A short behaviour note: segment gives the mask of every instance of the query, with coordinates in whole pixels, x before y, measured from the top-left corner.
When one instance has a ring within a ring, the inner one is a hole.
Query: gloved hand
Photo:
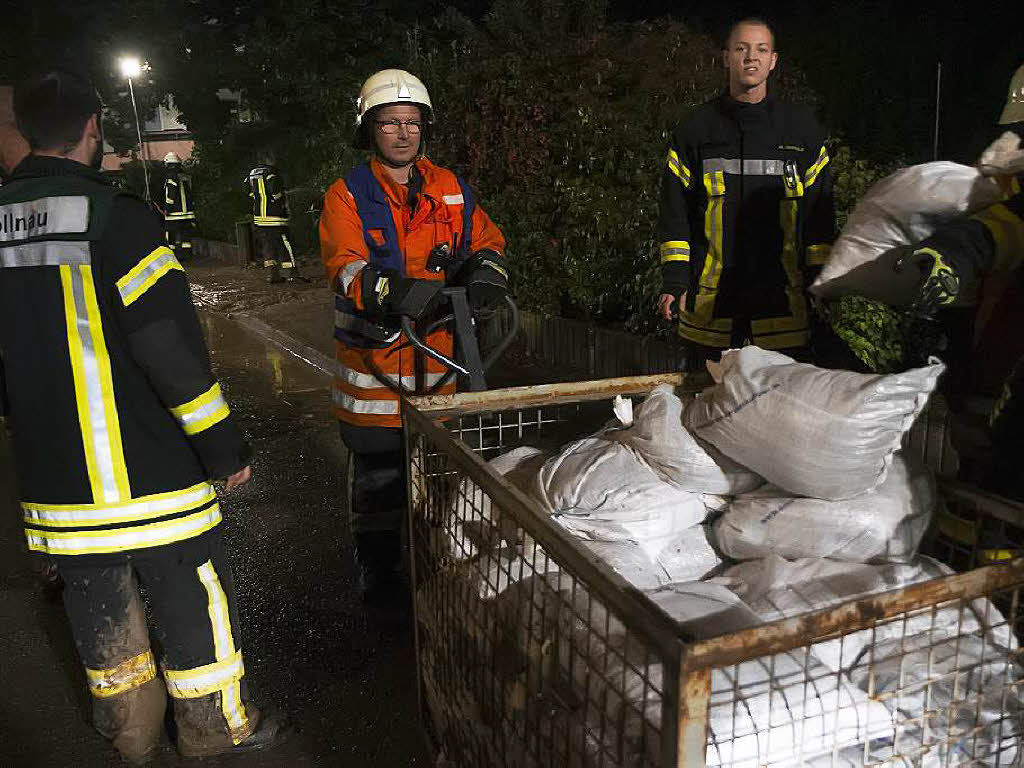
[[[443,283],[439,281],[411,278],[406,277],[393,270],[380,270],[367,266],[362,273],[362,289],[365,307],[368,312],[386,317],[405,316],[415,319],[427,314],[436,307],[442,298]]]
[[[485,249],[475,253],[460,270],[456,279],[458,284],[466,287],[471,310],[492,310],[498,308],[503,302],[508,293],[508,273],[495,252]]]
[[[906,246],[900,249],[893,263],[894,270],[898,272],[909,270],[913,274],[920,274],[921,281],[910,306],[911,314],[923,317],[932,317],[938,310],[955,302],[960,290],[960,279],[956,272],[937,251],[929,248],[916,248],[912,246]]]

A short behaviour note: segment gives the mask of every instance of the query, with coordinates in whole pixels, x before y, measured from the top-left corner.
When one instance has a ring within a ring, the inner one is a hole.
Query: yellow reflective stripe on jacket
[[[265,216],[254,216],[254,224],[257,226],[283,226],[287,225],[289,221],[287,217]]]
[[[263,177],[259,177],[257,180],[258,187],[259,209],[259,217],[267,217],[267,194]]]
[[[228,658],[188,670],[172,670],[165,667],[163,673],[169,694],[175,698],[197,698],[219,691],[229,682],[241,680],[244,675],[244,665],[241,652],[237,651]]]
[[[690,244],[686,241],[667,241],[660,244],[660,254],[662,263],[677,261],[689,262],[690,258]]]
[[[130,500],[131,495],[121,439],[120,427],[113,389],[110,361],[105,342],[91,267],[63,265],[59,268],[63,294],[66,330],[79,422],[86,462],[86,466],[94,503],[112,503]]]
[[[677,176],[686,188],[689,188],[691,180],[691,173],[684,163],[680,161],[678,154],[674,149],[669,149],[668,153],[667,162],[669,168],[672,173]]]
[[[680,313],[680,317],[678,331],[680,335],[696,343],[712,347],[728,347],[731,343],[731,335],[733,324],[732,318],[714,318],[713,314],[717,293],[699,288],[694,297],[694,311],[683,309]]]
[[[790,312],[789,316],[753,319],[751,323],[751,332],[753,344],[768,349],[782,349],[803,346],[809,341],[809,326],[806,301],[800,286],[789,286],[786,290]]]
[[[187,516],[149,524],[102,530],[58,532],[26,527],[25,533],[29,549],[54,555],[76,555],[112,553],[167,544],[197,536],[213,528],[222,521],[218,503]]]
[[[165,246],[159,246],[144,258],[123,277],[116,282],[117,287],[125,307],[129,306],[139,298],[163,276],[173,270],[184,271],[171,249]]]
[[[183,213],[177,212],[175,213],[170,213],[165,216],[165,221],[184,220],[195,220],[195,214],[191,212],[185,212]]]
[[[723,171],[719,170],[704,174],[704,185],[708,197],[705,215],[705,236],[708,247],[700,280],[701,287],[716,290],[720,279],[723,266],[724,248],[723,210],[724,206],[725,184]]]
[[[234,663],[236,659],[241,667],[241,651],[237,652],[232,630],[228,601],[212,562],[209,560],[197,569],[198,576],[208,595],[208,614],[210,618],[216,659],[220,663]],[[250,727],[240,695],[240,678],[230,679],[220,688],[221,696],[221,708],[234,742],[238,743],[248,735]]]
[[[186,489],[144,496],[123,503],[82,505],[70,504],[42,504],[26,501],[21,504],[25,521],[29,526],[62,527],[88,527],[110,525],[139,521],[181,513],[204,506],[217,498],[213,485],[205,481]]]
[[[806,261],[809,266],[821,266],[827,264],[831,251],[831,244],[814,244],[806,247]]]
[[[1004,203],[998,203],[974,215],[974,218],[981,222],[991,234],[996,247],[994,268],[1012,269],[1017,267],[1024,258],[1024,221],[1010,210]]]
[[[156,677],[156,664],[151,651],[148,650],[123,662],[112,668],[99,670],[86,667],[86,674],[89,688],[92,694],[98,698],[105,698],[120,694],[141,686]]]
[[[822,145],[817,159],[815,163],[809,167],[805,175],[805,186],[809,187],[814,184],[820,173],[829,162],[829,157],[826,148]]]
[[[230,412],[228,405],[223,396],[219,383],[215,382],[208,390],[193,400],[179,406],[170,408],[171,412],[177,419],[187,435],[195,435],[211,427],[226,418]]]
[[[169,205],[173,204],[174,200],[168,193],[168,185],[171,185],[177,187],[178,185],[177,181],[173,179],[167,179],[165,182],[165,204]]]

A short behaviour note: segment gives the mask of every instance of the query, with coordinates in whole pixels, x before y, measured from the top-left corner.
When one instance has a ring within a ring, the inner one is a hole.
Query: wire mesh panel
[[[905,563],[857,566],[837,576],[790,584],[743,598],[751,628],[730,632],[706,625],[698,642],[679,621],[604,565],[588,544],[572,538],[521,491],[546,456],[536,449],[555,447],[593,431],[608,417],[611,392],[630,388],[621,381],[603,388],[596,381],[545,389],[500,392],[434,401],[434,411],[406,407],[419,670],[423,705],[438,746],[453,766],[488,766],[873,766],[1024,765],[1024,672],[1019,665],[1020,588],[1024,581],[1024,561],[1015,560],[1024,508],[950,483],[944,485],[944,511],[926,555]],[[944,534],[958,519],[960,539]]]

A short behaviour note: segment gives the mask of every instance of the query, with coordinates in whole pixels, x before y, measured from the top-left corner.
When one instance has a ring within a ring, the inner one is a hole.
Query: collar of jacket
[[[98,171],[77,161],[66,158],[30,154],[23,159],[14,170],[8,182],[23,178],[74,176],[84,177],[93,181],[109,186],[110,182]]]
[[[730,115],[737,115],[745,112],[749,113],[762,111],[767,112],[773,112],[775,105],[775,100],[770,92],[762,101],[754,103],[740,101],[735,99],[727,91],[722,93],[720,100],[723,111]]]
[[[375,157],[370,160],[371,171],[384,190],[387,197],[396,205],[400,207],[407,205],[408,193],[408,187],[394,180],[388,173],[385,165]],[[423,179],[420,193],[431,198],[435,195],[431,190],[436,178],[435,165],[425,157],[421,157],[413,163]]]

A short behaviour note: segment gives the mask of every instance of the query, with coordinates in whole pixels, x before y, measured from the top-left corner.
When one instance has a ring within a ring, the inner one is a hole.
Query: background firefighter
[[[190,176],[183,171],[180,158],[172,151],[164,156],[165,174],[163,205],[166,239],[178,259],[186,259],[191,256],[196,226],[196,216]]]
[[[413,388],[418,379],[428,387],[437,383],[446,371],[440,363],[417,356],[397,331],[399,317],[427,318],[435,307],[446,280],[466,287],[471,307],[479,310],[502,303],[508,288],[502,257],[505,239],[483,209],[474,202],[472,191],[459,177],[424,157],[433,117],[430,97],[421,80],[402,70],[383,70],[366,79],[357,102],[357,146],[376,150],[374,158],[334,183],[326,194],[320,225],[321,252],[331,286],[337,291],[336,308],[337,369],[333,390],[333,410],[353,461],[352,526],[367,599],[383,604],[392,603],[405,587],[401,573],[401,523],[404,518],[406,493],[399,396],[379,379]],[[454,339],[443,327],[425,339],[429,345],[451,357]],[[427,268],[430,258],[442,260],[438,270]],[[440,391],[455,391],[453,381]]]
[[[296,264],[288,227],[289,213],[284,181],[279,171],[268,161],[256,166],[249,173],[244,182],[244,186],[251,200],[254,231],[254,243],[257,257],[263,264],[268,282],[277,282],[296,279]]]
[[[249,701],[232,579],[220,534],[221,512],[211,479],[228,477],[228,489],[250,479],[249,453],[210,369],[206,349],[181,265],[165,244],[160,220],[142,200],[108,185],[97,170],[103,154],[99,97],[87,81],[69,72],[53,72],[28,80],[16,90],[17,125],[33,150],[0,191],[0,221],[16,222],[0,234],[0,332],[11,410],[10,416],[28,548],[53,558],[65,583],[64,602],[92,696],[95,725],[130,762],[144,762],[159,744],[168,692],[173,699],[178,748],[184,755],[207,755],[269,747],[279,736],[281,721],[263,714]],[[161,639],[161,675],[150,646],[138,585],[146,587]]]
[[[670,321],[678,309],[678,333],[690,346],[689,366],[700,366],[706,356],[716,358],[722,349],[748,343],[801,356],[809,340],[809,320],[804,288],[808,276],[826,262],[835,233],[830,168],[822,131],[808,108],[776,101],[768,92],[767,80],[777,61],[773,34],[766,21],[747,19],[732,25],[722,50],[729,76],[728,92],[702,106],[672,133],[662,185],[658,230],[663,288],[658,307],[659,314]]]

